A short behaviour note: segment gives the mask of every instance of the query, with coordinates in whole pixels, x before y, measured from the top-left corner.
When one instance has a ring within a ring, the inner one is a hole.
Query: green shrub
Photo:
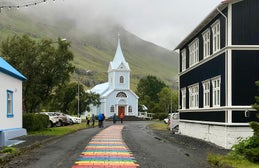
[[[23,127],[27,129],[29,131],[35,131],[42,130],[47,128],[49,124],[49,118],[48,116],[43,114],[38,114],[31,113],[27,114],[24,114],[23,117]]]
[[[163,120],[164,119],[168,117],[168,113],[154,113],[156,114],[152,117],[155,119]]]
[[[254,132],[253,136],[245,139],[240,139],[238,144],[232,146],[233,152],[234,152],[243,156],[250,161],[255,163],[259,163],[259,123],[253,122],[251,122],[250,125]]]
[[[3,147],[3,150],[2,148],[1,152],[6,153],[15,154],[19,152],[20,151],[16,148],[12,147]]]

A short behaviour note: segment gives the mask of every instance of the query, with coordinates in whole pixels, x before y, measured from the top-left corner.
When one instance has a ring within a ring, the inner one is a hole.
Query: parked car
[[[59,112],[54,112],[54,116],[55,114],[57,116],[59,121],[58,120],[58,125],[56,126],[62,126],[70,124],[70,122],[68,116],[66,114]]]
[[[47,115],[49,116],[49,120],[50,122],[48,126],[48,127],[52,127],[56,126],[59,121],[58,117],[53,114],[54,113],[48,112],[41,112],[38,114],[42,114]]]
[[[70,124],[77,124],[81,123],[81,118],[72,116],[66,114],[66,115],[68,119]]]
[[[169,114],[167,118],[164,119],[164,121],[167,125],[168,123],[168,129],[174,132],[177,132],[179,128],[179,114],[180,113],[177,112]]]

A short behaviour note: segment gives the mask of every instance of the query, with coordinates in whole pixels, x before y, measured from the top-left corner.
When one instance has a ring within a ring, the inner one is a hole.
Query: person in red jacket
[[[124,113],[120,113],[120,117],[119,115],[121,121],[121,125],[123,123],[124,115]]]

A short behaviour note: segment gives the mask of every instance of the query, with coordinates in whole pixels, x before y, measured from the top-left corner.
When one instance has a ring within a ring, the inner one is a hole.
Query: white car
[[[59,118],[51,112],[41,112],[38,114],[43,114],[49,116],[50,124],[49,123],[48,127],[52,127],[57,125],[59,122]]]
[[[81,118],[76,117],[68,115],[66,115],[71,125],[72,124],[77,124],[81,123]]]

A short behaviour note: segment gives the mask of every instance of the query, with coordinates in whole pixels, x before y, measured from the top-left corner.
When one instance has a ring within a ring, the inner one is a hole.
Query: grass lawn
[[[219,168],[259,168],[259,164],[256,164],[249,161],[241,156],[234,155],[230,153],[227,155],[223,155],[209,154],[208,159],[209,162],[213,165]]]
[[[167,130],[167,127],[168,125],[161,121],[157,121],[156,123],[149,124],[148,127],[152,129],[159,130]]]
[[[66,126],[56,127],[48,128],[44,130],[40,131],[36,131],[28,132],[29,135],[40,135],[57,136],[61,136],[69,133],[74,132],[81,129],[87,128],[85,122],[83,122],[79,124],[75,124]]]

